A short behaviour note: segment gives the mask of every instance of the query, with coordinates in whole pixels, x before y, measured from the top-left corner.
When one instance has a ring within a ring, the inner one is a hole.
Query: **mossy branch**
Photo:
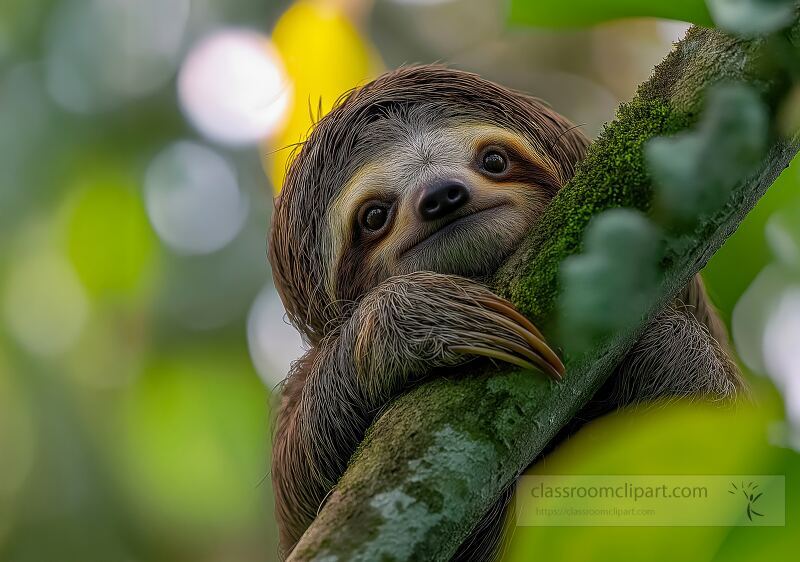
[[[643,325],[618,333],[583,356],[566,356],[567,377],[558,385],[537,374],[500,368],[467,376],[433,379],[396,400],[375,422],[341,480],[294,551],[291,560],[447,560],[495,500],[536,457],[609,376],[641,332]],[[770,64],[771,40],[739,40],[712,30],[693,28],[639,90],[634,100],[620,108],[616,120],[607,126],[572,181],[556,197],[539,226],[496,279],[496,288],[549,334],[556,332],[554,311],[558,289],[558,269],[564,258],[579,251],[583,232],[592,217],[609,208],[630,207],[648,211],[653,200],[651,180],[645,169],[643,145],[654,136],[672,135],[696,123],[708,87],[724,81],[744,82],[756,88],[773,109],[791,83],[783,67]],[[702,268],[796,154],[798,143],[775,136],[757,172],[735,189],[724,206],[710,216],[701,217],[691,233],[668,232],[659,300],[648,313],[653,316]],[[797,26],[776,40],[798,44]]]

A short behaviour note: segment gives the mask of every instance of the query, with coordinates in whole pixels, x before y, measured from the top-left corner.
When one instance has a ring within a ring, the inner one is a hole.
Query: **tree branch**
[[[566,356],[567,374],[564,383],[554,384],[544,377],[517,370],[494,369],[464,377],[431,380],[396,400],[375,422],[335,490],[294,551],[291,560],[447,560],[495,500],[598,389],[639,336],[644,323],[606,341],[581,357]],[[593,216],[612,207],[630,207],[648,211],[652,200],[652,185],[644,166],[643,145],[654,136],[671,135],[695,124],[708,86],[727,81],[745,82],[755,87],[773,108],[789,86],[788,76],[763,53],[772,47],[767,40],[739,40],[712,30],[693,28],[642,87],[633,101],[621,107],[616,120],[606,127],[572,181],[557,195],[540,224],[497,277],[495,290],[511,299],[518,308],[552,335],[554,328],[559,265],[565,257],[579,251],[583,231]],[[724,207],[711,216],[701,217],[692,233],[667,232],[667,252],[662,264],[665,273],[658,300],[649,312],[651,318],[703,267],[798,151],[798,141],[774,138],[759,170],[735,189]],[[798,44],[797,26],[780,38]]]

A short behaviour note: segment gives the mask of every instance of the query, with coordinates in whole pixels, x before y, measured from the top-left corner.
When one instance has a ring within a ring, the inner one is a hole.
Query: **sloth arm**
[[[557,378],[564,367],[542,340],[537,330],[507,303],[476,282],[460,277],[429,272],[416,272],[407,275],[392,277],[373,289],[359,301],[345,321],[294,365],[283,387],[273,443],[272,474],[283,555],[287,555],[316,515],[326,496],[343,473],[349,460],[376,414],[391,400],[411,384],[436,368],[454,366],[464,362],[474,355],[482,355],[529,368],[535,367]]]
[[[563,430],[556,442],[573,433],[586,422],[619,408],[634,405],[638,407],[675,399],[702,399],[732,403],[737,398],[749,396],[749,390],[733,358],[725,326],[707,295],[701,276],[697,274],[674,300],[653,319],[609,379],[590,401]]]
[[[701,277],[697,274],[672,303],[663,310],[651,323],[618,368],[612,380],[613,384],[611,396],[617,407],[656,399],[689,397],[716,400],[730,400],[741,394],[747,395],[746,385],[732,356],[725,327],[707,294]]]

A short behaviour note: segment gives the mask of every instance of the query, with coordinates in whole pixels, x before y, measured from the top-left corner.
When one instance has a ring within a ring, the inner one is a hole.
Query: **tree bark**
[[[536,458],[552,438],[592,396],[636,340],[648,318],[640,325],[616,334],[581,357],[566,355],[567,374],[563,383],[554,383],[539,374],[500,368],[430,380],[394,401],[372,426],[345,473],[289,560],[447,560],[498,496]],[[652,184],[644,165],[643,145],[654,136],[674,134],[696,124],[708,86],[722,82],[745,82],[761,92],[773,112],[791,84],[786,71],[765,54],[773,45],[770,40],[740,40],[713,30],[694,27],[641,87],[633,101],[620,107],[616,120],[606,126],[573,179],[559,192],[539,225],[496,278],[495,288],[548,334],[554,334],[559,265],[566,256],[579,252],[583,231],[593,216],[612,207],[629,207],[649,211],[652,200]],[[647,318],[654,316],[703,267],[797,153],[798,140],[775,137],[758,171],[741,183],[717,212],[700,218],[692,233],[666,232],[666,252],[663,262],[664,276],[659,295]],[[780,38],[797,46],[800,28],[796,25]]]

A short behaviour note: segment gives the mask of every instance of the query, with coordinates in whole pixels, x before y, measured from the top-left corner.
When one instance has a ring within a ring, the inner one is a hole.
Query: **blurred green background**
[[[0,4],[0,562],[89,561],[274,561],[277,543],[269,478],[270,393],[302,349],[273,290],[265,253],[272,198],[281,180],[291,145],[302,138],[319,106],[326,111],[343,91],[402,63],[440,61],[542,97],[594,136],[686,30],[686,23],[648,18],[604,19],[637,14],[629,2],[582,6],[579,16],[565,2],[516,3],[511,20],[505,3],[481,0],[3,0]],[[660,416],[627,412],[599,422],[555,454],[551,464],[564,471],[787,474],[788,506],[797,505],[800,392],[800,163],[791,166],[705,271],[711,293],[729,324],[759,406],[742,414],[671,411]],[[782,558],[798,546],[791,512],[788,527],[773,529],[521,529],[515,536],[508,559],[597,560],[643,556],[649,560]],[[708,12],[687,0],[680,9],[637,13],[708,22]],[[786,122],[793,122],[798,103],[787,103]],[[618,428],[640,428],[633,436]],[[573,30],[571,23],[594,25]]]

